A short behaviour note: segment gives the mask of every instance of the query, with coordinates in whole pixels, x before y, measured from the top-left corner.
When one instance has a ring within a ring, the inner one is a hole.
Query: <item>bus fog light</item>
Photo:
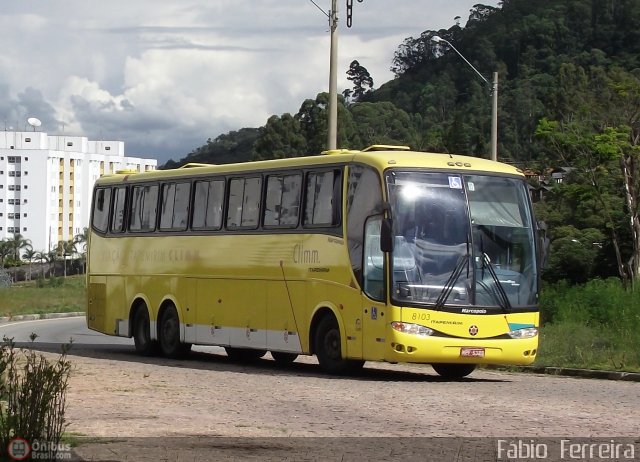
[[[429,336],[433,335],[434,331],[427,327],[418,324],[399,322],[395,321],[390,324],[394,330],[404,333],[412,335],[423,336]]]
[[[534,327],[525,328],[514,330],[507,333],[511,338],[516,339],[532,338],[538,335],[538,329]]]

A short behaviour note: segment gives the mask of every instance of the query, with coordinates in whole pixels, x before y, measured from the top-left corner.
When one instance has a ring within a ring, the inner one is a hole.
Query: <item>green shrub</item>
[[[626,290],[617,278],[605,280],[592,280],[583,285],[571,286],[563,282],[544,287],[540,300],[542,329],[537,365],[551,366],[595,368],[629,370],[640,370],[640,298],[636,292]]]
[[[46,460],[56,460],[56,452],[66,425],[65,418],[66,393],[71,365],[66,358],[67,345],[58,360],[53,362],[29,349],[16,348],[12,340],[5,337],[1,346],[0,369],[0,456],[6,455],[9,443],[13,438],[21,437],[31,444],[35,442],[44,443]],[[36,335],[32,333],[31,339],[35,341]]]

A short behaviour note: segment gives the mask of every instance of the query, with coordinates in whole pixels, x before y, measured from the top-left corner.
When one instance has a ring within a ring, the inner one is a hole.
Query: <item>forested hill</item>
[[[498,8],[476,4],[465,24],[437,31],[426,31],[416,38],[408,38],[400,45],[390,66],[397,78],[372,91],[367,80],[366,61],[350,69],[349,78],[355,88],[346,90],[350,98],[340,100],[338,147],[359,148],[372,144],[407,144],[417,149],[488,157],[491,115],[490,87],[444,42],[434,42],[431,37],[437,35],[450,42],[490,81],[493,71],[499,72],[499,159],[524,164],[547,163],[554,154],[536,135],[542,121],[562,121],[570,114],[584,110],[603,88],[609,88],[628,78],[637,80],[640,75],[640,2],[636,0],[504,0]],[[260,129],[244,129],[219,136],[177,162],[170,161],[167,166],[174,167],[187,162],[211,162],[216,163],[317,154],[325,148],[327,94],[320,94],[303,102],[298,113],[272,116]]]

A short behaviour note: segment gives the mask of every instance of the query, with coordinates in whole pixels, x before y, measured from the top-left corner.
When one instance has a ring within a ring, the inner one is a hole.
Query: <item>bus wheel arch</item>
[[[130,332],[134,339],[135,348],[138,353],[147,356],[153,356],[157,354],[159,349],[157,340],[152,339],[151,332],[152,332],[149,311],[146,302],[141,299],[137,299],[133,303],[129,318],[130,324]]]
[[[157,331],[157,336],[160,350],[164,356],[174,359],[183,357],[187,355],[191,348],[191,344],[181,342],[181,336],[180,319],[176,305],[172,300],[169,299],[164,301],[160,307],[158,314]]]
[[[344,335],[344,331],[341,327],[337,317],[330,308],[318,310],[313,319],[310,332],[310,346],[311,352],[315,354],[322,369],[331,374],[342,375],[356,372],[362,368],[365,361],[345,359],[342,353],[346,345],[346,340]]]

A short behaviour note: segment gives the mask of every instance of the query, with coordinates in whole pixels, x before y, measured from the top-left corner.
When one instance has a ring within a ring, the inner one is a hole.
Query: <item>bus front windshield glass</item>
[[[391,258],[392,298],[400,305],[431,305],[437,309],[475,306],[507,312],[515,308],[533,307],[537,302],[537,269],[532,215],[526,185],[524,180],[499,176],[390,171],[387,176],[395,241]]]

